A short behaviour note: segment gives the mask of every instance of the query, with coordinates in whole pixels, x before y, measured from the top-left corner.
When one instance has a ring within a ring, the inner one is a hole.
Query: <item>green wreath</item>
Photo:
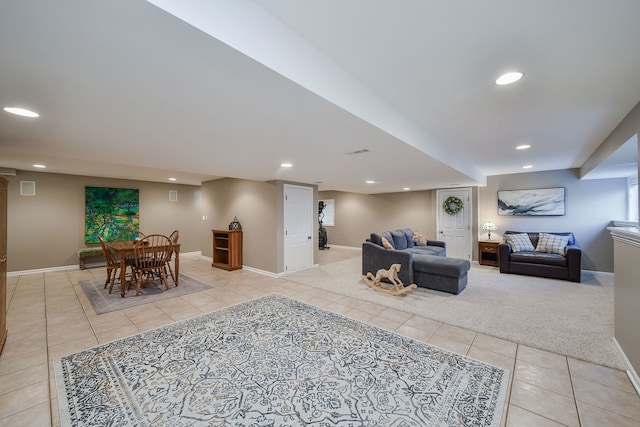
[[[463,202],[460,198],[453,196],[449,196],[443,204],[443,208],[448,215],[454,215],[458,213],[463,207]]]

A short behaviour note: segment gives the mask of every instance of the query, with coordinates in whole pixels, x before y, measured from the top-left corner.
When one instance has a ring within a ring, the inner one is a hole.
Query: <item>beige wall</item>
[[[201,214],[209,218],[203,222],[201,246],[203,255],[212,257],[212,229],[226,229],[234,216],[238,217],[243,229],[243,265],[272,273],[282,273],[284,269],[284,184],[300,185],[312,188],[314,195],[314,206],[317,206],[317,186],[285,181],[262,182],[242,179],[226,178],[202,183],[202,207]],[[313,233],[314,251],[314,261],[317,255],[317,233]]]
[[[8,176],[9,186],[8,209],[8,271],[19,271],[78,264],[77,249],[85,247],[84,238],[85,186],[136,188],[140,189],[140,227],[143,232],[169,234],[177,228],[180,232],[181,251],[187,252],[200,250],[198,223],[200,200],[200,187],[69,175],[38,172],[18,171],[16,176]],[[20,181],[36,181],[36,196],[20,196]],[[178,190],[178,202],[169,202],[168,190]]]
[[[207,182],[201,186],[192,186],[36,172],[18,171],[16,176],[9,176],[8,225],[8,271],[20,271],[78,264],[76,253],[79,248],[84,247],[84,216],[85,186],[136,188],[140,189],[140,227],[143,232],[169,234],[175,229],[180,230],[181,252],[201,251],[204,256],[212,257],[212,229],[228,229],[228,225],[236,215],[243,226],[243,265],[274,273],[283,272],[283,181],[263,182],[228,178]],[[19,196],[20,181],[36,181],[36,196]],[[178,202],[168,202],[168,190],[178,190]],[[317,187],[311,186],[314,190],[314,200],[317,204]],[[314,233],[314,242],[317,249],[317,237]]]
[[[278,204],[277,189],[278,185],[275,181],[270,183],[239,179],[225,178],[202,183],[202,200],[201,215],[207,216],[207,220],[202,222],[200,243],[203,255],[212,257],[212,229],[219,229],[227,230],[230,223],[236,215],[243,228],[243,264],[261,270],[272,272],[278,272],[277,242],[279,238],[278,233]]]
[[[317,194],[320,200],[335,199],[335,226],[326,226],[329,245],[360,247],[372,232],[378,232],[402,228],[412,228],[421,232],[431,239],[436,239],[436,223],[435,190],[419,191],[368,195],[336,191],[322,191]]]
[[[626,217],[626,178],[594,180],[578,180],[578,169],[552,171],[492,176],[488,177],[487,186],[479,189],[479,226],[489,220],[497,225],[496,238],[505,230],[526,231],[572,231],[583,251],[582,269],[607,272],[613,272],[613,244],[606,227],[611,225],[612,220]],[[543,188],[562,187],[566,188],[566,216],[497,216],[497,191],[503,190]],[[479,238],[486,238],[486,233],[480,229]]]
[[[615,337],[634,369],[636,373],[640,372],[640,342],[638,338],[638,325],[640,321],[640,312],[638,308],[640,304],[640,286],[638,280],[640,276],[640,249],[638,237],[631,244],[626,235],[619,238],[614,237],[615,267]]]
[[[537,231],[573,231],[583,251],[582,268],[588,270],[613,272],[613,244],[606,229],[611,220],[626,217],[626,179],[578,180],[578,169],[493,176],[488,177],[487,187],[472,187],[472,205],[473,259],[477,261],[477,240],[487,238],[486,233],[481,230],[481,225],[490,220],[499,228],[492,238],[501,238],[501,233],[506,230]],[[335,199],[335,227],[327,226],[329,245],[360,247],[371,232],[410,227],[421,231],[431,238],[436,238],[436,190],[367,195],[335,191],[319,191],[319,200]],[[566,187],[566,215],[549,217],[511,216],[497,216],[497,190],[544,188],[550,187]]]
[[[175,229],[181,230],[182,252],[201,251],[206,256],[212,256],[212,229],[226,229],[235,215],[242,222],[244,234],[244,264],[265,271],[278,273],[283,271],[283,181],[264,182],[227,178],[204,183],[202,187],[35,172],[18,171],[17,176],[9,176],[8,237],[9,272],[77,264],[76,250],[84,245],[84,186],[140,188],[140,219],[142,231],[168,233]],[[626,179],[596,180],[578,180],[576,169],[489,177],[487,187],[472,188],[474,236],[486,237],[478,227],[489,219],[498,225],[497,236],[506,229],[541,231],[573,231],[584,252],[583,269],[613,272],[613,244],[606,230],[611,220],[625,217]],[[314,205],[320,199],[335,199],[336,226],[327,227],[329,245],[360,247],[371,232],[410,227],[419,230],[430,238],[436,238],[436,213],[435,190],[366,195],[335,191],[318,192],[314,185]],[[497,191],[505,189],[543,188],[556,186],[567,187],[567,215],[559,217],[506,217],[497,215]],[[20,180],[36,181],[36,197],[19,196]],[[178,190],[178,202],[168,202],[168,190]],[[317,255],[317,233],[313,233],[314,247]],[[55,243],[57,250],[40,250]]]

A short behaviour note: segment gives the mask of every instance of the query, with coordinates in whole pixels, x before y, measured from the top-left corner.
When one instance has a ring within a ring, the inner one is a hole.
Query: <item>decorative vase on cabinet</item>
[[[213,234],[213,261],[212,266],[218,268],[229,270],[233,270],[242,269],[242,241],[243,237],[242,230],[212,230]]]

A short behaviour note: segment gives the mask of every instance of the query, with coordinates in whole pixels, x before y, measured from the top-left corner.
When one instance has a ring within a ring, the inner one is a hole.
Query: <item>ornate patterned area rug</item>
[[[86,350],[54,361],[62,425],[165,426],[223,425],[248,426],[356,425],[361,426],[499,426],[504,408],[509,375],[508,371],[276,294],[263,297]]]
[[[119,285],[113,289],[111,295],[104,287],[105,278],[79,281],[79,284],[91,303],[96,313],[100,314],[132,307],[144,304],[151,303],[165,299],[210,289],[212,288],[205,283],[180,273],[179,278],[179,286],[176,288],[170,279],[168,291],[163,284],[158,280],[149,283],[142,287],[139,296],[135,296],[135,287],[127,290],[125,298],[121,298]]]

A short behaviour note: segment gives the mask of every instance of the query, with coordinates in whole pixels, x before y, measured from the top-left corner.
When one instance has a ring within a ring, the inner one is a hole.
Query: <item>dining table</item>
[[[120,273],[121,293],[121,297],[125,297],[126,269],[126,261],[128,257],[132,259],[134,255],[134,250],[135,246],[138,241],[134,240],[128,240],[124,241],[115,241],[105,242],[105,246],[115,254],[118,256],[120,263]],[[171,278],[173,279],[176,287],[178,286],[179,276],[179,263],[180,243],[172,243],[174,255],[174,266],[175,276]]]

